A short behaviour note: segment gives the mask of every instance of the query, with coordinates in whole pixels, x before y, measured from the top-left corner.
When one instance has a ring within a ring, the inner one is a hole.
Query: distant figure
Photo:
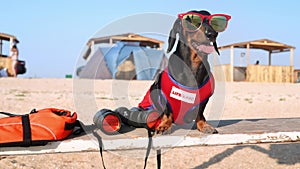
[[[257,60],[255,64],[255,65],[259,65],[259,60]]]
[[[17,66],[19,51],[16,45],[14,44],[11,49],[11,53],[12,65],[12,69],[13,77],[16,77],[17,75]]]

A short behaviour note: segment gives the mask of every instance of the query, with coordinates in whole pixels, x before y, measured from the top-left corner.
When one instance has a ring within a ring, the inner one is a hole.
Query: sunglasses
[[[201,26],[204,21],[208,21],[206,22],[217,32],[223,32],[226,28],[228,24],[228,22],[231,18],[231,16],[224,14],[203,15],[194,12],[190,12],[186,13],[178,14],[178,17],[182,19],[182,25],[184,29],[190,32],[194,32],[198,30]]]

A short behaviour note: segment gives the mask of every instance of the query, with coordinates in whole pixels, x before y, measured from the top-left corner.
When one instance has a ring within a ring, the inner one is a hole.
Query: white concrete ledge
[[[293,142],[300,141],[300,132],[275,132],[273,133],[251,134],[219,134],[207,135],[199,137],[183,136],[173,136],[169,135],[159,136],[153,138],[153,149],[175,147],[198,146],[228,145],[246,144],[265,143],[288,142]],[[71,139],[59,142],[51,142],[44,146],[24,147],[10,147],[0,148],[0,155],[13,155],[32,154],[55,153],[70,152],[93,151],[99,151],[98,143],[92,135],[88,137],[92,139]],[[121,150],[142,149],[146,149],[148,142],[148,137],[141,137],[139,138],[129,139],[125,139],[103,140],[104,150]]]

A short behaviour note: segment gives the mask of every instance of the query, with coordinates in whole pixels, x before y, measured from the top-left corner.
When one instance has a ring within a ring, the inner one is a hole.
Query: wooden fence
[[[246,69],[246,76],[245,81],[250,82],[267,82],[286,83],[293,83],[294,81],[294,67],[292,66],[277,66],[257,65],[248,65]],[[215,77],[217,80],[221,80],[230,81],[231,79],[230,73],[231,73],[229,63],[228,65],[224,64],[225,65],[218,65],[214,66],[214,71]],[[237,68],[236,66],[233,70],[234,74],[233,76],[234,80],[235,82],[237,78],[237,73],[236,68]]]
[[[215,80],[222,81],[230,81],[230,65],[228,64],[224,64],[222,65],[214,65],[213,70],[213,72]]]
[[[290,83],[294,82],[293,79],[294,74],[293,70],[293,66],[273,66],[253,65],[248,65],[246,73],[246,81],[253,82],[269,82],[286,83]]]
[[[300,83],[300,69],[296,70],[294,70],[294,80],[296,83]]]

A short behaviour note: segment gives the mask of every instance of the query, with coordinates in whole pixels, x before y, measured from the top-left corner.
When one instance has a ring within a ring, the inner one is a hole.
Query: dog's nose
[[[218,32],[217,32],[209,25],[205,23],[203,23],[203,25],[205,28],[205,34],[208,39],[212,42],[215,42],[218,35]]]

